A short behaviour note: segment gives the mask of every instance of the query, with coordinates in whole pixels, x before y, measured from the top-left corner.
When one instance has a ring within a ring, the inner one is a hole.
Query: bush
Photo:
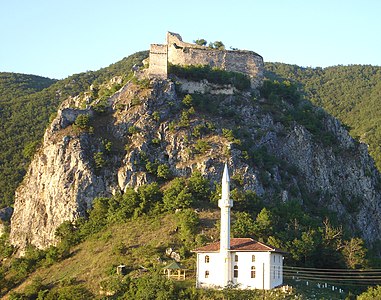
[[[369,287],[367,291],[365,292],[364,292],[357,297],[358,300],[366,300],[381,299],[381,286],[379,285],[375,287]]]
[[[98,170],[105,166],[106,162],[106,160],[104,158],[103,152],[95,152],[93,156],[95,164],[95,168]]]
[[[158,177],[163,179],[167,179],[171,176],[171,172],[168,165],[164,164],[162,164],[157,167],[157,175]]]
[[[136,126],[130,126],[128,129],[129,136],[130,135],[132,135],[140,132],[140,129]]]
[[[250,88],[251,86],[250,78],[246,75],[241,73],[222,70],[217,68],[212,68],[208,65],[193,65],[185,66],[173,65],[169,65],[169,69],[168,72],[177,76],[184,79],[195,81],[200,81],[204,79],[211,83],[220,84],[231,84],[239,90],[245,90]]]
[[[77,127],[84,130],[88,128],[90,118],[89,115],[85,114],[82,114],[78,115],[74,123],[76,126]]]
[[[168,210],[174,210],[180,208],[186,208],[190,207],[193,201],[192,195],[186,185],[185,179],[181,178],[176,178],[172,180],[164,191],[163,195],[163,199],[164,207]]]
[[[193,209],[186,209],[176,214],[177,224],[178,227],[181,240],[184,241],[193,242],[194,240],[194,236],[197,230],[197,226],[199,225],[199,221],[200,221],[198,216],[197,213],[195,213]]]
[[[199,154],[203,154],[211,148],[210,144],[206,141],[201,139],[198,139],[195,144],[194,147],[195,152]]]
[[[209,181],[205,178],[202,175],[199,171],[195,171],[195,173],[194,171],[189,179],[188,184],[188,186],[190,191],[194,199],[196,199],[200,201],[207,201],[209,198],[211,193],[209,183]]]

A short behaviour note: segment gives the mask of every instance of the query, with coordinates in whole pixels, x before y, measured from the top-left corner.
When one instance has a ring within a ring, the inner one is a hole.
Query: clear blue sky
[[[381,65],[381,0],[375,0],[191,0],[187,1],[159,0],[28,0],[0,0],[0,71],[33,74],[60,79],[70,75],[107,66],[137,51],[149,49],[149,43],[164,43],[167,30],[180,33],[185,41],[191,42],[199,37],[211,41],[221,40],[229,48],[230,46],[254,51],[263,56],[265,61],[274,62],[282,62],[302,66],[323,67],[341,64],[364,64]]]

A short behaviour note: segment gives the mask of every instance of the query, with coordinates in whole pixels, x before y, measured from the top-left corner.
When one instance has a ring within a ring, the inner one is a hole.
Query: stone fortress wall
[[[149,62],[149,72],[150,76],[165,79],[167,78],[168,60],[168,56],[167,45],[153,44],[152,43],[150,47]]]
[[[212,67],[217,67],[224,70],[243,73],[249,76],[251,80],[251,84],[253,88],[260,86],[263,80],[263,76],[264,65],[263,58],[255,52],[243,50],[224,50],[212,49],[208,47],[183,42],[179,34],[167,32],[167,45],[162,45],[152,44],[150,50],[150,59],[149,74],[156,77],[167,78],[167,63],[184,66],[189,65],[209,65]]]

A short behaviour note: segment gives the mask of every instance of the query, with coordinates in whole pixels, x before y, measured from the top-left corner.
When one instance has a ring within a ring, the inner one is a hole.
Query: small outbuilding
[[[173,262],[164,267],[163,270],[164,274],[166,275],[168,279],[185,280],[186,276],[186,269],[179,263],[175,261],[173,261]]]

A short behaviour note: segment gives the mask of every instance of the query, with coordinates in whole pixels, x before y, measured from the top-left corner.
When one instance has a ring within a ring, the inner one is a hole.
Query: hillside
[[[22,99],[48,101],[58,86],[68,89],[54,100],[59,109],[53,116],[38,150],[30,149],[31,162],[24,178],[16,192],[10,239],[15,248],[9,245],[6,235],[1,238],[0,255],[7,259],[0,273],[3,293],[19,285],[37,268],[35,284],[40,281],[39,291],[49,299],[57,298],[57,293],[75,291],[89,297],[98,293],[101,282],[114,274],[116,264],[125,263],[130,271],[125,280],[113,280],[107,284],[120,289],[120,295],[134,296],[152,283],[138,271],[141,264],[144,268],[157,266],[152,257],[160,256],[167,246],[172,246],[180,252],[185,264],[191,268],[193,259],[190,249],[216,239],[217,224],[215,213],[223,164],[227,161],[232,172],[232,197],[234,201],[234,236],[252,236],[289,252],[287,265],[321,268],[364,268],[376,266],[379,250],[381,210],[381,179],[366,146],[354,140],[337,120],[309,102],[301,85],[279,80],[283,76],[273,71],[260,90],[250,90],[244,78],[237,84],[234,73],[198,67],[174,70],[167,80],[147,79],[143,71],[131,72],[134,64],[141,66],[146,53],[141,52],[103,70],[76,75]],[[179,289],[171,283],[165,283],[170,292],[185,299],[210,298],[184,286]],[[9,258],[14,250],[25,254],[24,258]],[[191,92],[201,85],[206,89],[203,93]],[[215,79],[214,83],[206,82],[204,76]],[[156,283],[163,284],[159,276]],[[175,213],[180,210],[180,219]]]
[[[273,79],[277,78],[281,80],[287,79],[297,84],[306,97],[308,99],[317,106],[322,107],[329,113],[337,118],[349,128],[350,134],[356,139],[369,145],[369,152],[374,159],[379,170],[381,170],[381,149],[379,146],[381,143],[381,109],[380,105],[381,93],[381,67],[377,66],[363,65],[337,66],[325,68],[305,68],[292,65],[277,63],[266,63],[267,72],[266,76]]]
[[[198,214],[168,213],[143,215],[138,218],[132,218],[116,223],[112,221],[85,239],[82,243],[72,246],[68,254],[64,257],[53,256],[54,248],[49,249],[45,254],[29,251],[25,259],[19,259],[14,262],[15,266],[9,274],[15,276],[22,273],[28,261],[34,261],[38,268],[32,267],[33,273],[19,286],[6,295],[4,299],[24,299],[38,296],[42,299],[56,299],[60,296],[65,299],[173,299],[192,300],[198,299],[211,300],[229,298],[239,300],[256,299],[264,297],[262,291],[236,291],[232,289],[227,289],[222,291],[200,290],[195,290],[195,255],[188,251],[210,239],[217,239],[219,235],[218,228],[219,210],[214,208],[201,210]],[[344,299],[349,290],[345,285],[345,293],[341,295],[328,289],[320,290],[297,288],[290,295],[275,291],[265,294],[266,299],[294,299],[299,295],[304,299],[313,299],[312,294],[315,294],[317,299],[324,297],[331,299]],[[167,282],[156,273],[173,260],[165,253],[168,247],[180,255],[181,263],[186,268],[187,280],[178,282],[174,281]],[[116,267],[121,264],[125,264],[127,272],[127,276],[116,275]],[[58,246],[59,254],[65,246],[65,239]],[[286,284],[296,284],[291,279],[286,277]],[[234,221],[232,230],[237,230],[240,226]],[[71,233],[70,239],[76,238],[77,233]],[[193,222],[187,223],[190,219],[191,215]]]
[[[69,96],[74,96],[85,91],[95,79],[98,84],[115,76],[120,76],[128,73],[132,65],[140,62],[142,57],[146,57],[147,52],[142,52],[125,59],[99,71],[77,74],[63,80],[59,81],[32,75],[8,73],[1,73],[0,92],[2,118],[0,119],[2,143],[0,145],[0,207],[13,204],[14,191],[23,178],[32,155],[35,149],[39,144],[45,129],[49,122],[49,117],[56,112],[58,105]],[[380,144],[379,113],[380,67],[368,66],[340,66],[325,68],[304,68],[293,65],[277,63],[266,63],[267,78],[289,79],[296,83],[303,91],[308,99],[318,106],[322,107],[348,127],[352,136],[368,144],[370,153],[374,159],[379,170],[381,158],[378,145]],[[17,138],[13,137],[17,132]]]
[[[141,52],[124,59],[113,65],[95,72],[89,72],[73,75],[63,80],[58,81],[37,76],[9,73],[0,73],[0,111],[1,115],[0,122],[0,137],[1,141],[0,146],[0,207],[13,204],[15,190],[25,174],[30,161],[36,149],[40,144],[44,131],[56,113],[60,103],[69,97],[73,97],[88,89],[90,85],[107,80],[114,76],[128,73],[133,65],[141,61],[148,53]]]

